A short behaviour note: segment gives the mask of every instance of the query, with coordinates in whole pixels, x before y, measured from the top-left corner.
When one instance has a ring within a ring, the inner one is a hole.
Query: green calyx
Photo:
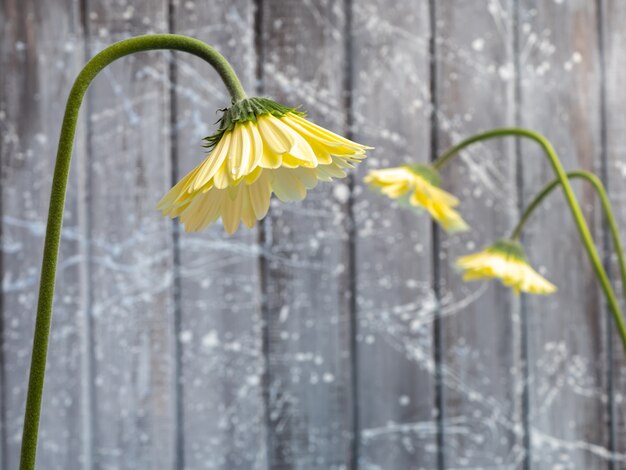
[[[527,262],[527,259],[522,245],[518,241],[509,239],[503,239],[498,241],[493,244],[487,249],[489,252],[501,254],[508,258],[512,258],[520,261]]]
[[[439,173],[433,166],[426,164],[416,164],[412,165],[405,165],[409,170],[418,175],[427,181],[431,184],[438,187],[441,185],[441,177]]]
[[[298,111],[299,108],[291,108],[280,104],[270,99],[258,97],[244,99],[234,103],[231,107],[218,110],[223,113],[218,122],[218,129],[216,133],[203,139],[205,142],[204,147],[210,150],[219,142],[225,132],[231,131],[237,123],[244,123],[249,121],[256,122],[257,117],[267,114],[280,118],[289,113],[295,114],[303,116],[305,113]]]

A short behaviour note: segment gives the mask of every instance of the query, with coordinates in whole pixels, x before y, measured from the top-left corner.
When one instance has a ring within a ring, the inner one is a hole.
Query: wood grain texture
[[[428,161],[430,150],[430,130],[428,118],[430,110],[428,23],[428,1],[400,2],[390,5],[387,1],[374,0],[353,3],[353,74],[354,136],[357,141],[376,147],[357,174],[354,207],[357,224],[355,261],[356,265],[359,427],[360,431],[360,468],[405,469],[436,468],[436,423],[432,329],[434,301],[432,289],[430,221],[427,216],[399,207],[384,196],[372,192],[361,183],[367,169]]]
[[[442,234],[441,266],[443,279],[443,349],[445,460],[449,468],[482,468],[493,465],[499,468],[518,468],[524,461],[520,407],[520,350],[519,310],[511,292],[497,283],[463,283],[454,263],[459,256],[477,251],[508,234],[516,215],[515,153],[512,140],[500,140],[476,145],[463,152],[462,156],[443,171],[444,186],[462,200],[460,210],[473,230],[467,234],[450,236]],[[477,131],[513,124],[514,109],[513,2],[457,1],[435,5],[437,118],[440,151]]]
[[[258,267],[257,231],[241,228],[235,236],[227,236],[221,223],[201,233],[180,235],[180,305],[181,325],[179,339],[182,354],[181,370],[183,446],[185,468],[196,469],[266,468],[265,409],[262,390],[264,359],[262,352],[261,286]],[[185,174],[205,158],[201,139],[215,131],[216,110],[230,106],[230,98],[218,76],[203,62],[178,54],[176,58],[176,116],[174,120],[179,177]],[[196,37],[217,47],[230,60],[249,94],[254,95],[255,75],[254,10],[251,1],[226,1],[188,4],[180,2],[174,10],[173,24],[175,32]]]
[[[124,58],[106,69],[93,83],[90,98],[90,238],[91,314],[93,318],[93,463],[95,469],[175,469],[175,423],[173,359],[173,273],[172,225],[155,210],[155,204],[171,184],[169,124],[170,109],[166,54],[152,51]],[[90,53],[95,53],[111,43],[131,35],[168,31],[167,1],[139,1],[122,7],[115,2],[87,2]]]
[[[626,365],[619,341],[612,344],[613,362],[609,363],[605,308],[563,197],[555,193],[530,223],[524,239],[530,261],[560,287],[556,296],[515,298],[497,283],[461,284],[453,259],[507,234],[518,216],[518,191],[526,202],[553,175],[536,144],[505,139],[474,146],[444,172],[444,187],[462,198],[461,210],[474,229],[470,235],[442,236],[443,396],[435,396],[433,254],[430,221],[364,188],[366,169],[429,160],[431,104],[436,104],[438,150],[477,131],[516,122],[548,135],[568,168],[607,169],[608,181],[621,226],[625,227],[623,82],[626,63],[623,28],[626,6],[611,0],[457,0],[449,3],[430,0],[241,0],[191,1],[0,0],[0,269],[2,281],[0,344],[0,470],[17,468],[41,252],[53,161],[63,109],[70,86],[85,59],[116,40],[143,33],[168,31],[194,36],[219,48],[233,63],[250,95],[257,90],[288,105],[303,105],[313,121],[376,148],[350,180],[320,185],[300,204],[274,203],[264,227],[227,237],[219,223],[200,234],[185,234],[153,208],[163,192],[204,157],[200,139],[213,131],[216,111],[230,101],[216,74],[203,62],[183,54],[145,53],[126,58],[103,71],[88,94],[77,139],[68,198],[41,428],[40,465],[47,470],[345,469],[388,470],[437,469],[437,398],[444,400],[445,469],[619,469],[626,463]],[[605,237],[595,197],[588,187],[575,185],[598,240]],[[602,51],[606,58],[605,93],[606,142],[602,122]],[[431,96],[430,60],[434,61],[436,96]],[[430,30],[435,33],[435,57],[429,57]],[[614,425],[615,451],[610,448],[610,417]],[[523,330],[528,334],[529,357],[524,357]],[[523,417],[524,399],[529,398],[530,414]],[[523,447],[528,424],[530,453]],[[606,415],[612,399],[616,413]],[[531,376],[523,377],[525,359]]]
[[[347,207],[350,191],[344,180],[331,185],[321,184],[301,203],[272,205],[266,233],[267,267],[267,301],[269,422],[269,464],[274,469],[309,468],[339,468],[350,465],[352,432],[352,400],[350,360],[350,273]],[[262,35],[264,47],[263,77],[264,93],[289,106],[302,105],[312,120],[335,131],[344,132],[346,116],[343,101],[343,88],[345,76],[345,13],[342,2],[281,0],[263,0],[262,5]]]
[[[548,298],[528,297],[527,307],[529,334],[529,371],[531,459],[534,467],[603,468],[607,464],[605,452],[608,442],[605,409],[606,346],[602,328],[605,318],[601,305],[599,289],[571,216],[562,196],[555,195],[532,220],[525,238],[529,259],[559,286],[559,293]],[[581,168],[599,171],[601,153],[599,123],[599,71],[596,3],[583,1],[534,3],[522,0],[520,21],[521,105],[522,125],[542,132],[551,140],[567,169]],[[541,150],[533,143],[523,142],[521,148],[524,165],[524,199],[528,202],[533,195],[553,174]],[[576,189],[589,220],[593,222],[597,200],[590,187],[577,185]]]
[[[621,2],[608,2],[602,2],[601,26],[603,37],[603,49],[605,61],[605,104],[606,132],[605,136],[606,180],[615,214],[620,228],[626,227],[626,207],[624,203],[626,196],[625,186],[626,170],[626,147],[623,141],[626,134],[626,119],[623,112],[623,84],[626,77],[626,67],[626,34],[622,26],[626,16],[626,5]],[[610,346],[612,350],[611,377],[613,381],[613,393],[614,405],[612,418],[614,446],[612,460],[614,468],[621,468],[626,460],[626,362],[622,343],[610,318],[610,329],[613,333],[613,338]],[[622,285],[614,252],[611,246],[612,274],[618,295],[623,294],[626,287]]]
[[[61,0],[50,1],[45,7],[39,2],[4,0],[1,4],[1,17],[4,24],[0,45],[2,85],[0,92],[0,196],[2,200],[2,312],[4,328],[2,342],[4,360],[2,378],[4,443],[3,468],[18,468],[24,405],[30,360],[43,239],[56,147],[65,100],[74,79],[83,62],[82,35],[78,2]],[[61,243],[59,271],[49,352],[51,360],[46,383],[40,433],[39,458],[46,463],[46,468],[57,470],[79,468],[83,444],[81,424],[81,359],[80,336],[81,290],[80,273],[84,260],[79,253],[79,244],[82,236],[77,208],[78,198],[84,196],[77,187],[77,174],[74,170],[71,178]],[[76,153],[78,158],[85,158],[84,132],[80,129],[77,138]]]

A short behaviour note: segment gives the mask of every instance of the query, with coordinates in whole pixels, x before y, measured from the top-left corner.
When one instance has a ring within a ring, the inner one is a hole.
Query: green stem
[[[623,344],[624,349],[626,353],[626,325],[615,294],[603,265],[577,199],[562,164],[550,142],[542,135],[526,129],[518,128],[500,128],[472,136],[447,150],[432,165],[438,170],[442,169],[455,156],[463,149],[477,142],[508,136],[515,136],[528,138],[537,142],[543,149],[554,171],[561,186],[584,245],[601,286],[605,295]]]
[[[21,453],[20,470],[34,470],[35,466],[40,415],[51,320],[56,271],[66,192],[76,126],[82,100],[91,82],[100,71],[115,60],[137,52],[164,49],[182,51],[199,57],[209,63],[219,74],[230,94],[234,103],[245,99],[246,95],[240,82],[231,66],[223,56],[213,48],[196,39],[180,35],[166,34],[156,34],[131,38],[111,45],[92,58],[85,66],[77,77],[69,94],[61,130],[52,185],[43,257],[35,328],[25,414]]]
[[[617,255],[622,285],[626,287],[626,261],[618,227],[607,192],[601,180],[594,174],[590,172],[581,170],[566,173],[569,180],[578,178],[583,179],[590,183],[595,190],[600,200],[609,228],[614,249]],[[519,221],[511,233],[510,238],[514,240],[519,239],[526,224],[534,212],[548,195],[561,184],[558,178],[549,183],[540,191],[526,208]]]

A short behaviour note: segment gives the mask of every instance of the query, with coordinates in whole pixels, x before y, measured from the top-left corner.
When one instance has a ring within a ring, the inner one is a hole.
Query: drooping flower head
[[[251,228],[268,213],[272,192],[283,202],[302,200],[309,189],[314,188],[319,181],[329,181],[347,176],[344,170],[363,160],[367,147],[351,141],[310,122],[296,108],[288,108],[267,98],[246,98],[223,110],[217,133],[205,139],[209,153],[206,159],[177,183],[158,203],[157,208],[172,218],[179,217],[186,231],[199,231],[221,217],[226,231],[230,234],[235,233],[242,220],[246,227]]]
[[[520,291],[535,294],[552,294],[557,288],[543,277],[530,266],[525,256],[523,248],[519,242],[507,239],[498,241],[480,252],[462,257],[457,260],[457,265],[463,272],[463,280],[469,281],[496,278],[500,280],[503,284],[512,288],[518,295]]]
[[[440,188],[441,180],[440,176],[436,169],[429,165],[417,164],[377,170],[371,170],[365,178],[365,182],[385,195],[392,199],[396,199],[407,203],[412,206],[425,209],[446,231],[451,232],[465,231],[469,228],[458,212],[453,208],[459,204],[459,200],[454,196]]]

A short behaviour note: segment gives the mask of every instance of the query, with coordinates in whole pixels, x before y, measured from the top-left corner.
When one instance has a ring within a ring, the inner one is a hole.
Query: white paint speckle
[[[290,309],[288,305],[283,305],[280,310],[279,317],[279,322],[282,323],[286,322],[289,316],[290,310]]]
[[[345,184],[339,183],[341,184],[336,184],[333,189],[333,194],[336,200],[340,202],[341,203],[346,203],[348,200],[350,195],[350,191],[347,185]]]
[[[132,19],[133,15],[134,17],[135,8],[131,5],[129,5],[124,11],[122,15],[123,19],[128,20]]]
[[[193,337],[193,335],[192,331],[187,330],[185,331],[181,331],[179,335],[179,339],[181,343],[186,344],[190,343]]]
[[[471,45],[474,50],[477,51],[482,51],[484,48],[485,43],[484,39],[480,38],[478,38],[474,40]]]
[[[212,349],[219,345],[220,341],[216,330],[211,330],[203,337],[201,341],[203,348],[208,349]]]
[[[508,63],[510,64],[501,65],[498,69],[498,74],[502,80],[506,81],[511,80],[514,76],[514,69],[513,64]]]

